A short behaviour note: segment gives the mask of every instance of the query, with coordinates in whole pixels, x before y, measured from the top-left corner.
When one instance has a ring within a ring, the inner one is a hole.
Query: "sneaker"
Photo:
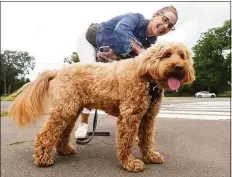
[[[75,132],[75,136],[76,140],[78,138],[85,138],[87,134],[88,128],[88,124],[84,123],[80,123],[78,126],[77,130]]]

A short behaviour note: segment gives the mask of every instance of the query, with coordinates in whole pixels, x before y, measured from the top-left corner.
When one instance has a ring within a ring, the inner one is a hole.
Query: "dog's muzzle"
[[[166,76],[167,80],[169,78],[175,78],[181,81],[182,80],[183,80],[186,74],[186,73],[183,67],[182,67],[178,65],[176,65],[169,73],[168,72]]]

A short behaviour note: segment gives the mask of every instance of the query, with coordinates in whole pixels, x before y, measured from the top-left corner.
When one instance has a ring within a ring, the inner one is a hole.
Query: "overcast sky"
[[[173,5],[178,9],[179,19],[176,26],[176,30],[158,39],[160,41],[175,41],[184,42],[188,47],[192,48],[200,38],[200,34],[207,31],[210,28],[222,26],[224,21],[230,19],[230,2],[1,2],[1,50],[16,50],[27,51],[31,55],[35,57],[36,63],[36,67],[30,74],[29,78],[33,80],[39,72],[49,68],[59,68],[62,64],[64,58],[70,56],[72,52],[76,51],[77,38],[88,25],[93,22],[98,23],[109,19],[114,16],[129,12],[137,12],[142,13],[145,17],[149,19],[155,11],[167,5]]]

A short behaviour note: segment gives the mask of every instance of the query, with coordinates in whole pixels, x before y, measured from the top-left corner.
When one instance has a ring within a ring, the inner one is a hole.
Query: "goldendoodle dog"
[[[36,135],[34,147],[34,160],[36,165],[45,167],[53,164],[52,152],[55,146],[57,154],[68,155],[75,153],[75,149],[70,144],[70,134],[79,115],[84,107],[91,109],[100,109],[111,115],[117,117],[116,136],[116,149],[118,158],[123,168],[132,172],[138,172],[143,170],[145,166],[144,163],[164,163],[164,158],[154,147],[154,139],[156,122],[156,118],[160,108],[164,90],[178,90],[181,85],[194,82],[195,76],[193,62],[189,49],[184,44],[178,43],[161,43],[153,46],[134,58],[120,61],[112,63],[72,64],[59,70],[47,71],[40,74],[37,79],[27,85],[13,103],[9,111],[9,116],[18,122],[19,126],[25,126],[38,120],[39,116],[45,113],[49,105],[48,113],[49,117],[41,132]],[[132,148],[137,135],[139,138],[139,146],[141,153],[141,160],[135,159],[132,153]]]

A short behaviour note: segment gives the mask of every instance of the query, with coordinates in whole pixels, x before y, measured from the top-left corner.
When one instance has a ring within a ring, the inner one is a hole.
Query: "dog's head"
[[[145,52],[139,55],[138,58],[140,62],[138,74],[142,76],[148,76],[158,84],[159,84],[161,88],[168,90],[175,91],[173,90],[178,90],[181,85],[186,84],[192,83],[195,79],[195,74],[193,66],[193,62],[192,57],[190,51],[184,44],[180,43],[174,43],[166,42],[162,43],[156,44],[151,47]]]

